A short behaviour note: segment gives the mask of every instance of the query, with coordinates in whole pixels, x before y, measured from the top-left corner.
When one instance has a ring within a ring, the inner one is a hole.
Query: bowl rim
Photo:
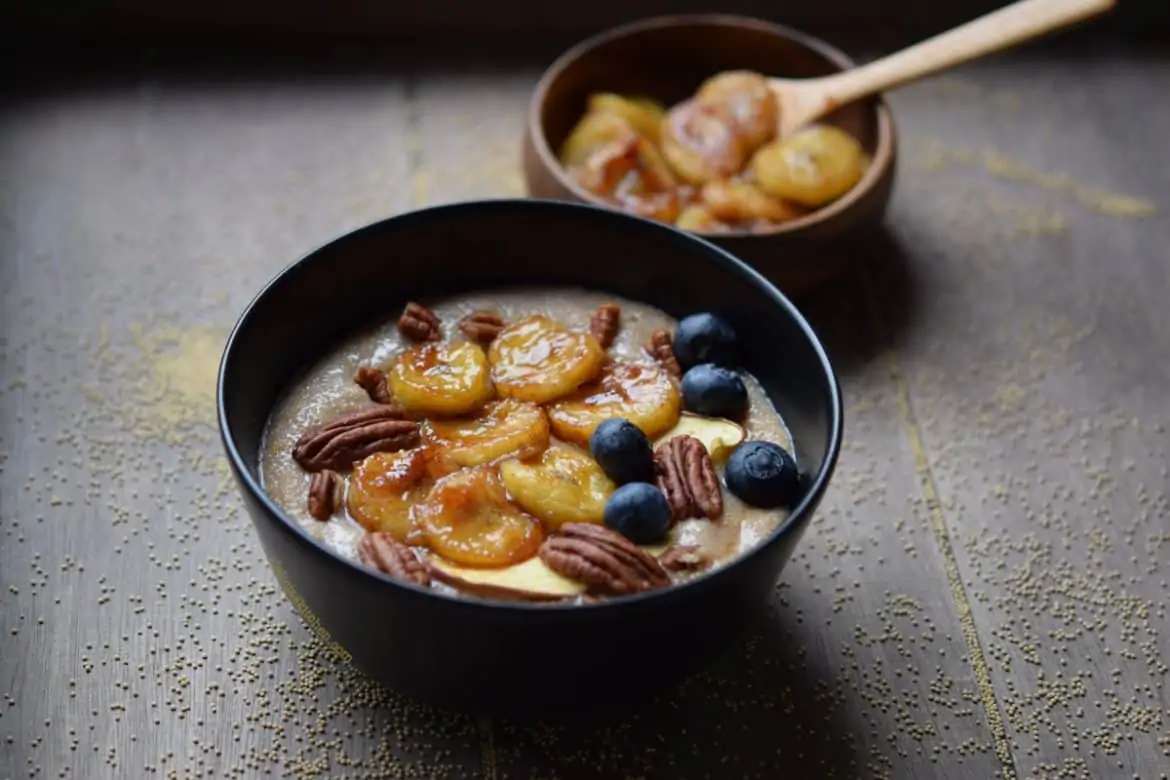
[[[659,29],[686,26],[715,26],[751,29],[789,40],[820,55],[843,71],[856,67],[856,62],[841,50],[821,39],[787,26],[755,17],[720,13],[699,13],[654,16],[612,27],[582,40],[557,57],[541,76],[530,98],[526,122],[528,136],[541,164],[561,186],[586,203],[628,213],[579,186],[567,173],[549,144],[543,129],[542,114],[550,87],[569,66],[601,46],[619,39]],[[691,235],[720,239],[766,238],[799,233],[830,221],[851,208],[878,185],[893,163],[896,134],[892,113],[882,93],[877,93],[860,102],[867,104],[876,116],[875,151],[867,169],[857,183],[844,194],[830,203],[798,218],[784,222],[767,231],[731,230],[718,232],[684,231]]]
[[[264,510],[298,540],[354,572],[397,588],[472,609],[489,609],[520,613],[594,614],[599,610],[618,610],[662,598],[668,598],[731,575],[731,571],[806,525],[823,496],[838,461],[843,437],[843,403],[838,379],[824,346],[802,314],[773,284],[734,255],[710,242],[668,225],[607,208],[552,199],[526,198],[503,198],[460,201],[408,211],[341,233],[295,260],[273,276],[247,304],[227,338],[221,358],[216,381],[216,405],[219,434],[230,464],[243,488]],[[344,243],[362,234],[409,227],[415,223],[430,220],[457,219],[466,212],[505,212],[526,209],[537,218],[546,213],[559,212],[582,219],[629,222],[635,229],[656,233],[664,247],[674,244],[696,243],[706,257],[727,272],[738,275],[757,288],[791,318],[808,341],[828,382],[829,398],[828,444],[823,462],[801,502],[791,510],[787,518],[752,547],[718,568],[669,587],[583,603],[509,601],[450,594],[395,579],[345,557],[314,537],[264,490],[258,477],[253,477],[238,446],[228,419],[224,389],[241,333],[249,328],[257,307],[310,265],[325,260]]]

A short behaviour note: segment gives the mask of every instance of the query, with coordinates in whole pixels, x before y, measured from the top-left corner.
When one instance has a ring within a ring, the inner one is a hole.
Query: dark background
[[[863,61],[911,44],[1006,5],[995,0],[836,0],[825,2],[786,2],[782,0],[584,0],[575,3],[550,0],[236,0],[111,0],[0,0],[0,88],[5,100],[48,88],[103,84],[131,72],[197,72],[203,77],[235,78],[244,70],[250,73],[351,72],[356,60],[364,68],[374,63],[385,72],[482,72],[519,67],[544,68],[569,45],[614,25],[659,14],[719,12],[757,16],[818,35]],[[1111,13],[1089,25],[1054,36],[1041,47],[1049,53],[1075,58],[1120,49],[1157,56],[1170,51],[1170,0],[1122,0]]]
[[[336,36],[388,39],[438,35],[465,44],[480,38],[476,46],[500,45],[503,39],[523,37],[531,41],[546,37],[562,40],[643,16],[672,13],[714,11],[760,16],[823,34],[848,39],[862,33],[868,41],[881,32],[893,36],[917,36],[937,32],[1005,4],[991,0],[831,0],[827,2],[786,2],[782,0],[724,0],[720,2],[687,2],[676,0],[588,0],[584,2],[551,2],[544,0],[426,0],[422,2],[378,2],[374,0],[188,0],[182,3],[153,0],[118,0],[114,2],[3,0],[0,4],[0,27],[8,43],[43,44],[47,38],[104,43],[135,41],[175,41],[194,38],[257,37]],[[1165,0],[1123,0],[1099,30],[1134,36],[1162,35],[1170,29],[1170,3]]]

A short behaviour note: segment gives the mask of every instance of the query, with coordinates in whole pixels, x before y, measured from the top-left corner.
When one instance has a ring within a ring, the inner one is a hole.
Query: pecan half
[[[477,311],[460,319],[457,326],[469,339],[485,345],[494,340],[505,327],[505,321],[496,313],[485,311]]]
[[[620,326],[621,307],[615,304],[603,304],[597,308],[591,318],[589,330],[603,349],[607,349],[614,341]]]
[[[670,585],[670,579],[654,557],[640,549],[624,536],[603,526],[590,523],[570,523],[561,526],[557,533],[547,538],[540,548],[539,557],[552,569],[563,576],[585,583],[591,592],[613,595],[624,595]]]
[[[662,328],[653,332],[645,346],[647,351],[662,367],[670,376],[676,379],[681,379],[682,371],[673,349],[673,338],[670,332]]]
[[[413,583],[425,587],[430,585],[430,574],[424,563],[420,561],[412,550],[385,532],[373,532],[365,535],[357,545],[357,553],[362,563],[369,567],[374,568],[395,578]]]
[[[341,485],[340,475],[331,470],[325,469],[313,474],[311,478],[308,492],[307,507],[308,512],[314,519],[324,522],[328,521],[333,514],[339,502],[339,489]]]
[[[711,561],[701,550],[697,545],[681,545],[669,549],[659,557],[659,563],[666,569],[672,571],[686,571],[690,572],[703,570],[711,566]]]
[[[365,390],[371,401],[380,404],[393,404],[393,399],[388,387],[386,375],[381,371],[370,366],[363,365],[358,368],[354,376],[354,381]]]
[[[292,456],[306,471],[315,472],[325,469],[347,470],[356,462],[376,452],[401,450],[416,446],[421,441],[418,423],[403,419],[403,411],[396,406],[383,406],[369,410],[346,415],[323,427],[303,435],[293,448]]]
[[[656,449],[654,456],[657,485],[667,498],[674,521],[695,517],[719,518],[723,510],[722,489],[711,458],[702,442],[695,437],[683,435],[673,437]]]
[[[408,337],[417,341],[438,341],[441,337],[441,321],[431,310],[424,306],[415,302],[408,302],[398,322],[398,330]]]

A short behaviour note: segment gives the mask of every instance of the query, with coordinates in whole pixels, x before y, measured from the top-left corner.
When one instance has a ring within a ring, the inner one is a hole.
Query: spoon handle
[[[1107,11],[1115,5],[1116,0],[1022,0],[864,66],[822,80],[823,87],[835,104],[840,105],[1009,47]]]

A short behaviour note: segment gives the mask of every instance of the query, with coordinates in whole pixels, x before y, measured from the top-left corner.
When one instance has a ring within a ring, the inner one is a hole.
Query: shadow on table
[[[865,241],[849,275],[794,297],[795,302],[821,338],[839,374],[844,378],[890,348],[900,344],[914,325],[918,312],[919,290],[908,252],[894,231],[883,226]]]
[[[784,777],[790,780],[822,780],[857,776],[859,769],[853,733],[835,715],[831,670],[811,670],[788,620],[771,613],[754,632],[703,672],[671,692],[617,713],[534,724],[503,720],[495,723],[495,752],[502,774],[509,777],[566,777],[713,778]],[[653,659],[638,658],[637,648],[630,648],[630,663],[654,663]]]

